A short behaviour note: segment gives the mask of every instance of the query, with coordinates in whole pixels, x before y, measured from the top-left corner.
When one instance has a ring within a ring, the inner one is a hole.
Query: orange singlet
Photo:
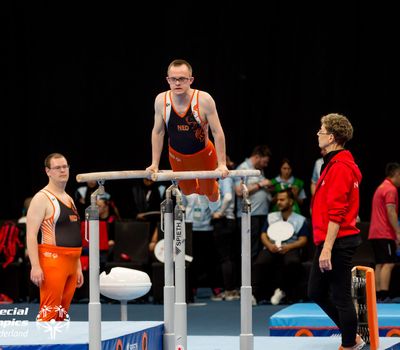
[[[185,113],[179,114],[174,107],[171,95],[171,91],[165,92],[164,107],[164,119],[169,135],[169,160],[173,171],[190,171],[213,170],[217,169],[217,157],[215,147],[208,137],[208,123],[201,118],[198,99],[199,94],[199,90],[194,90],[190,103],[187,107]],[[179,186],[184,194],[187,195],[194,193],[205,195],[213,202],[217,201],[219,196],[218,183],[216,179],[184,180],[179,181]]]
[[[44,280],[41,285],[40,290],[40,310],[36,320],[40,321],[48,321],[52,320],[61,321],[65,319],[68,313],[69,307],[77,285],[77,276],[78,264],[81,253],[81,240],[79,216],[73,203],[72,198],[68,206],[47,190],[40,191],[45,194],[51,202],[54,210],[53,215],[49,218],[44,220],[41,226],[42,239],[38,249],[40,264],[44,274]]]

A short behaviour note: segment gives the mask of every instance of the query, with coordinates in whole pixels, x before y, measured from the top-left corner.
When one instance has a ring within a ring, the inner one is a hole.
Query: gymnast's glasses
[[[61,166],[56,166],[49,169],[59,171],[63,170],[66,170],[70,168],[70,165],[63,165]]]
[[[193,78],[189,77],[191,78],[185,77],[178,77],[180,78],[174,77],[166,77],[167,81],[171,84],[175,84],[179,83],[181,84],[186,83]]]

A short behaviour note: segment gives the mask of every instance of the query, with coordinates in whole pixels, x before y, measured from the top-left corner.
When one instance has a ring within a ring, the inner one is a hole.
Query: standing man
[[[375,270],[376,292],[378,301],[383,301],[389,297],[389,289],[392,270],[397,258],[396,252],[397,248],[397,244],[400,240],[400,229],[398,221],[398,189],[400,186],[400,163],[388,163],[386,166],[386,177],[376,190],[373,197],[372,206],[372,210],[369,233],[369,238],[371,241],[375,256],[376,265]]]
[[[212,170],[221,171],[224,177],[229,173],[226,166],[225,145],[225,136],[219,120],[214,99],[206,92],[190,88],[194,80],[192,73],[192,67],[187,61],[179,59],[171,62],[168,68],[166,79],[170,86],[170,90],[160,93],[155,100],[155,113],[154,126],[152,132],[152,164],[145,170],[157,173],[164,140],[165,128],[167,128],[169,137],[169,160],[173,171],[189,171]],[[179,187],[186,196],[194,193],[207,196],[213,209],[217,209],[219,202],[219,191],[216,179],[201,179],[197,180],[179,180]],[[215,143],[215,148],[208,136],[208,130],[210,126]]]
[[[66,318],[70,304],[76,288],[83,286],[83,277],[80,260],[82,245],[80,230],[80,223],[78,213],[71,197],[64,191],[69,178],[69,166],[65,157],[59,153],[53,153],[45,158],[45,170],[50,182],[32,198],[27,215],[27,247],[32,269],[30,276],[32,282],[40,288],[40,310],[37,321],[61,321]],[[38,237],[39,229],[41,233],[38,245]]]
[[[352,258],[361,241],[359,230],[356,226],[356,220],[359,208],[359,187],[362,175],[351,153],[343,147],[353,136],[353,127],[345,116],[338,114],[329,114],[321,118],[321,127],[317,134],[319,147],[326,150],[320,176],[312,202],[312,222],[314,238],[316,249],[311,269],[308,290],[309,297],[317,303],[335,323],[341,332],[342,344],[340,350],[363,349],[365,343],[357,333],[357,314],[353,303],[351,291],[352,281]]]
[[[262,248],[262,244],[260,238],[261,230],[267,217],[269,210],[269,205],[271,202],[272,198],[269,190],[272,184],[270,180],[265,178],[264,174],[264,170],[268,165],[271,154],[270,148],[266,145],[258,145],[253,150],[250,157],[245,159],[245,161],[238,166],[236,170],[251,170],[256,169],[261,171],[260,176],[254,176],[246,178],[246,184],[249,195],[249,199],[251,203],[251,257],[253,262]],[[243,190],[241,183],[241,179],[237,178],[235,181],[235,190],[237,197],[237,203],[236,207],[237,213],[237,218],[241,217],[242,206]],[[241,225],[241,221],[239,219],[239,226]]]

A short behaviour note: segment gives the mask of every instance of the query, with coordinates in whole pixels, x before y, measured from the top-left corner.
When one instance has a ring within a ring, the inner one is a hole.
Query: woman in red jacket
[[[341,331],[342,337],[342,345],[339,349],[362,349],[366,344],[357,333],[357,317],[351,294],[351,280],[352,258],[361,241],[356,223],[359,207],[359,185],[362,177],[361,173],[350,152],[344,149],[345,143],[353,137],[353,127],[345,116],[337,114],[329,114],[321,118],[321,129],[317,132],[319,147],[326,150],[320,176],[312,203],[312,220],[314,240],[316,250],[312,266],[308,288],[309,297],[317,303],[335,323]]]

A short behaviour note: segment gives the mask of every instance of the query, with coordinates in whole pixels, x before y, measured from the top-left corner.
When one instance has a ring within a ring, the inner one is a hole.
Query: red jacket
[[[313,228],[314,242],[317,246],[324,242],[326,238],[329,220],[340,225],[337,238],[351,235],[358,234],[359,230],[356,226],[356,219],[358,215],[359,207],[359,187],[362,177],[360,170],[354,161],[353,157],[349,151],[343,150],[335,155],[330,161],[324,169],[316,185],[316,191],[313,197],[312,206],[312,222]]]

